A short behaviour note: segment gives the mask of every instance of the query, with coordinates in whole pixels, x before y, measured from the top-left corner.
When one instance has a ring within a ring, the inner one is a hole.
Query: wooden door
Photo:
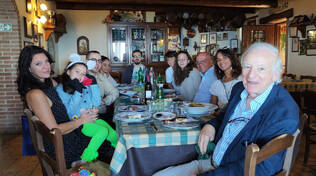
[[[275,41],[276,36],[275,31],[275,25],[255,25],[253,26],[244,26],[242,29],[242,52],[244,52],[252,43],[257,42],[264,42],[269,43],[273,45],[276,45]]]

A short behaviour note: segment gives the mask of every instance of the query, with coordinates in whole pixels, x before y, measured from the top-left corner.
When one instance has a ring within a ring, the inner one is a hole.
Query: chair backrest
[[[285,170],[287,171],[286,176],[288,176],[295,162],[297,155],[299,151],[300,141],[301,143],[301,138],[303,131],[305,123],[308,117],[306,113],[300,115],[299,124],[299,126],[297,130],[294,134],[293,145],[288,148],[286,154],[283,166],[283,170]]]
[[[315,82],[316,80],[316,76],[305,75],[301,75],[300,78],[302,80],[309,80],[313,82]]]
[[[292,135],[288,134],[284,134],[275,138],[265,145],[260,149],[258,145],[256,144],[252,144],[247,147],[246,152],[245,161],[244,172],[244,176],[255,176],[255,173],[256,165],[260,163],[268,158],[273,155],[289,147],[293,144],[293,140],[294,138]],[[286,175],[286,171],[282,169],[278,175]]]
[[[57,175],[62,176],[67,175],[66,165],[64,155],[64,149],[62,137],[62,134],[60,130],[56,128],[49,130],[46,126],[46,125],[41,122],[38,117],[34,116],[32,112],[27,109],[23,112],[27,115],[32,141],[38,157],[40,161],[42,169],[44,175]],[[55,153],[55,157],[56,159],[50,157],[45,151],[43,143],[43,138],[48,141],[52,143],[54,145]]]

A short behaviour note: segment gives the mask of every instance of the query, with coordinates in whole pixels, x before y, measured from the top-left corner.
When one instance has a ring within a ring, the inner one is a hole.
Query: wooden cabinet
[[[163,23],[130,23],[115,22],[111,23],[108,23],[108,36],[109,56],[111,60],[113,71],[123,71],[124,67],[132,63],[131,57],[133,51],[137,49],[142,51],[143,55],[145,59],[143,64],[148,64],[155,63],[164,62],[164,55],[167,49],[167,25]]]

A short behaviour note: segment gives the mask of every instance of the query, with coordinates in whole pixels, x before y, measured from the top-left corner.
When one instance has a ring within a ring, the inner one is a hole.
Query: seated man
[[[200,52],[196,57],[196,64],[202,78],[199,88],[194,97],[193,102],[198,102],[209,103],[211,95],[209,91],[211,85],[217,78],[214,72],[213,61],[213,56],[211,56],[206,52]]]
[[[196,160],[186,164],[174,167],[170,167],[155,174],[155,176],[160,175],[169,175],[167,176],[177,175],[182,176],[199,174],[199,176],[224,175],[230,175],[232,176],[244,174],[244,162],[247,145],[255,143],[262,147],[274,138],[282,134],[294,134],[298,127],[299,117],[299,111],[295,102],[287,91],[283,87],[277,84],[281,81],[281,74],[283,70],[282,63],[277,49],[272,45],[265,43],[255,43],[249,47],[243,55],[241,60],[242,68],[242,82],[237,83],[234,87],[228,104],[225,110],[216,117],[205,124],[201,131],[198,142],[201,153],[205,154],[209,142],[213,140],[216,146],[210,159],[202,160]],[[285,150],[274,155],[257,165],[255,174],[259,176],[274,175],[282,169],[286,151]]]
[[[96,79],[99,87],[102,100],[102,104],[106,106],[110,105],[119,97],[119,93],[118,89],[113,86],[110,81],[106,78],[100,73],[99,72],[101,65],[101,56],[99,52],[97,51],[89,51],[86,57],[86,60],[92,60],[96,61],[96,63],[95,67],[91,70],[89,70],[89,74],[93,75]],[[105,111],[101,109],[100,109],[99,113],[104,113]]]
[[[174,88],[172,84],[174,84],[173,81],[174,83],[173,75],[174,77],[173,72],[173,66],[174,66],[177,54],[177,52],[175,51],[168,51],[165,55],[166,60],[169,66],[166,70],[165,73],[166,78],[166,82],[168,86],[169,89],[173,89]]]
[[[147,69],[146,68],[142,63],[144,59],[140,50],[134,50],[132,53],[132,58],[133,64],[129,65],[125,70],[123,73],[122,78],[122,82],[128,84],[137,84],[138,80],[138,72],[141,67],[142,69],[144,74],[145,74]],[[144,75],[144,81],[146,76]]]

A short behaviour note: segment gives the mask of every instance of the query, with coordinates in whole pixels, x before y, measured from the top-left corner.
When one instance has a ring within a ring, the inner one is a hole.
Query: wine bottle
[[[150,76],[148,73],[145,85],[145,102],[146,104],[147,100],[152,100],[152,84],[150,82]]]

